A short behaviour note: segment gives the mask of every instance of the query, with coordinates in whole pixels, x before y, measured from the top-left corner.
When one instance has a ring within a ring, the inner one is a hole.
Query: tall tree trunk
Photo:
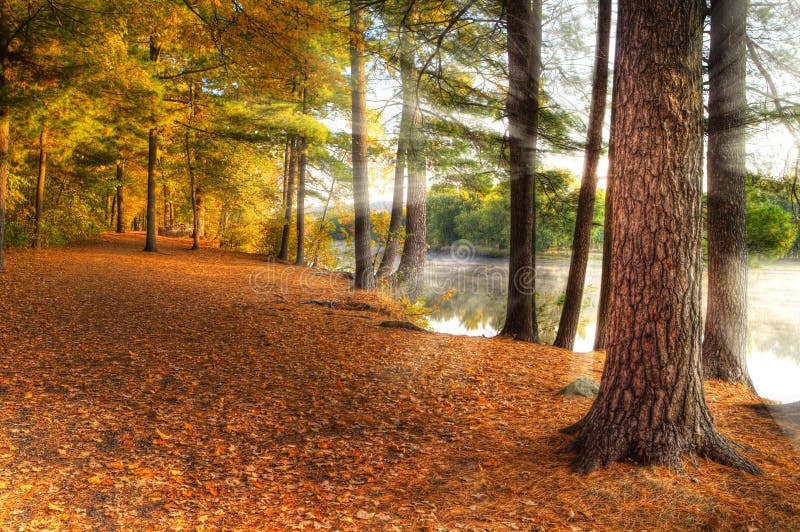
[[[298,172],[297,205],[296,212],[296,231],[297,235],[296,254],[295,265],[305,265],[305,199],[307,162],[307,140],[305,136],[301,136],[299,143],[300,155],[299,153]]]
[[[613,194],[615,179],[615,145],[614,141],[616,108],[614,104],[616,90],[616,86],[612,84],[612,98],[610,136],[608,154],[608,164],[604,208],[604,218],[603,241],[600,294],[597,309],[596,331],[593,348],[595,351],[605,349],[608,318],[611,295],[611,265],[613,234],[612,226],[614,217]]]
[[[288,260],[289,243],[292,213],[292,209],[294,182],[295,176],[297,172],[298,159],[297,154],[297,137],[292,136],[288,148],[288,170],[284,169],[288,176],[285,180],[284,195],[284,221],[280,247],[278,255],[279,260]]]
[[[108,227],[112,229],[115,225],[116,213],[116,202],[117,198],[116,195],[116,191],[112,192],[114,193],[107,192],[107,205],[110,200],[110,208],[108,214]]]
[[[157,193],[156,180],[156,170],[158,146],[158,133],[157,129],[153,128],[149,132],[148,155],[147,184],[146,226],[146,242],[144,251],[149,252],[157,252],[156,235],[156,197]]]
[[[592,94],[582,177],[572,247],[572,252],[564,305],[562,311],[554,346],[572,350],[578,326],[590,246],[597,180],[597,168],[602,146],[602,138],[608,88],[608,71],[611,16],[611,0],[599,0],[596,44]]]
[[[44,206],[45,178],[46,172],[47,144],[47,129],[42,129],[40,136],[40,145],[35,205],[35,236],[34,247],[37,249],[41,248],[42,236],[42,221]]]
[[[154,127],[149,130],[148,155],[147,188],[146,223],[146,242],[144,251],[149,252],[157,252],[156,233],[156,198],[157,194],[156,187],[156,170],[158,147],[158,129]],[[151,62],[157,63],[159,59],[162,47],[162,44],[158,35],[155,33],[150,35],[149,48],[149,58]]]
[[[415,70],[415,59],[410,36],[410,29],[402,27],[400,37],[400,67],[402,102],[402,106],[396,153],[393,199],[389,226],[383,255],[377,274],[378,278],[385,278],[393,273],[399,247],[399,235],[402,227],[403,213],[403,197],[409,137],[416,105]]]
[[[538,341],[535,300],[535,167],[538,121],[538,98],[541,67],[541,0],[534,0],[532,9],[530,0],[504,0],[507,22],[507,46],[509,70],[509,86],[506,105],[509,133],[511,201],[510,212],[511,216],[508,294],[505,323],[501,333],[523,341]]]
[[[206,199],[203,187],[198,183],[196,186],[195,196],[197,215],[197,231],[198,239],[205,239],[205,227]]]
[[[729,441],[717,432],[704,398],[701,370],[701,342],[702,139],[702,0],[620,0],[615,75],[617,113],[614,137],[617,153],[615,174],[626,177],[615,182],[611,280],[612,286],[607,358],[598,396],[585,418],[568,430],[578,433],[571,447],[577,454],[575,469],[585,472],[628,458],[641,463],[663,465],[680,472],[682,454],[695,454],[757,474],[760,470],[733,450]],[[641,68],[658,60],[658,68]]]
[[[371,234],[367,148],[366,83],[364,48],[364,14],[359,0],[350,0],[350,44],[352,107],[352,155],[354,211],[355,269],[354,289],[374,289],[375,283],[371,251]]]
[[[287,200],[287,185],[289,173],[290,160],[291,154],[291,143],[292,137],[288,135],[286,139],[286,144],[284,158],[283,176],[282,191],[282,197],[281,201],[284,206]]]
[[[8,85],[10,64],[9,51],[10,40],[9,17],[11,9],[9,0],[1,0],[0,5],[0,93],[2,97],[0,104],[0,271],[5,271],[4,255],[5,222],[7,187],[9,168],[10,120],[10,111],[5,93]]]
[[[745,78],[746,58],[746,0],[712,0],[710,16],[709,101],[707,164],[708,186],[708,304],[703,343],[703,367],[706,378],[742,383],[752,388],[746,365],[747,307],[747,284],[748,264],[745,198],[746,168],[746,120],[747,108]]]
[[[426,255],[426,165],[424,138],[421,129],[422,114],[417,106],[409,133],[409,140],[407,152],[408,184],[406,203],[406,235],[397,276],[397,288],[411,301],[415,300],[420,294],[423,287],[423,277]]]
[[[196,184],[194,169],[192,161],[193,159],[190,141],[190,135],[188,129],[184,135],[186,161],[189,178],[191,206],[192,210],[192,222],[193,232],[192,234],[193,242],[191,250],[195,250],[199,249],[199,225]]]
[[[116,188],[116,197],[117,213],[116,232],[119,233],[125,233],[123,199],[124,163],[118,162],[116,169],[116,175],[118,184]]]

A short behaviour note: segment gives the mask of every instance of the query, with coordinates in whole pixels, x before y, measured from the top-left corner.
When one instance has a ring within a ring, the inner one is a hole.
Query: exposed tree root
[[[663,428],[660,434],[652,434],[649,441],[635,441],[626,432],[624,427],[605,426],[601,424],[588,424],[586,418],[573,425],[560,430],[563,432],[577,435],[576,439],[566,446],[564,451],[577,453],[572,468],[575,472],[587,474],[613,463],[630,459],[640,464],[664,466],[675,473],[685,475],[681,459],[685,455],[690,457],[697,456],[705,457],[718,463],[756,475],[764,474],[760,468],[737,452],[733,447],[746,448],[712,430],[706,435],[698,435],[699,443],[688,442],[678,436],[676,431]]]

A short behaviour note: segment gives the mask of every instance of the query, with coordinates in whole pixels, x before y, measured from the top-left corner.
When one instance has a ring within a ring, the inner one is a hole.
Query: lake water
[[[756,390],[763,397],[782,402],[800,401],[800,265],[779,263],[749,270],[749,311],[748,368]],[[467,255],[466,257],[432,256],[428,258],[424,297],[426,306],[433,309],[428,320],[432,330],[445,333],[478,336],[494,336],[502,326],[505,310],[508,268],[507,259],[481,259]],[[536,279],[540,307],[544,305],[539,317],[543,342],[552,342],[560,313],[555,298],[564,291],[569,267],[568,259],[537,258]],[[601,264],[598,256],[592,256],[589,261],[581,322],[575,344],[575,352],[591,352],[595,331],[596,305],[599,294]]]

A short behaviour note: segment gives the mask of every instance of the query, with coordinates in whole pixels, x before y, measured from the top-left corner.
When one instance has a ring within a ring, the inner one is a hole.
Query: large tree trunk
[[[399,237],[403,219],[403,197],[409,138],[416,105],[415,70],[415,55],[413,51],[409,28],[403,27],[400,34],[400,68],[402,105],[396,153],[393,199],[390,221],[384,252],[377,274],[378,278],[385,278],[393,273],[399,247]]]
[[[158,146],[158,133],[157,129],[153,128],[149,132],[148,155],[147,184],[146,226],[146,243],[144,251],[149,252],[157,252],[156,235],[156,198],[157,194],[156,179],[156,170]]]
[[[598,4],[598,21],[592,96],[582,179],[579,196],[572,248],[572,253],[566,291],[565,300],[554,345],[571,350],[574,345],[574,341],[578,326],[591,238],[597,180],[597,168],[602,146],[603,125],[605,116],[608,82],[608,71],[611,16],[611,0],[600,0]]]
[[[367,141],[366,84],[364,49],[364,14],[359,0],[350,0],[350,45],[352,104],[352,153],[354,212],[355,270],[354,289],[374,289],[375,283],[371,251],[371,232],[368,175]]]
[[[406,202],[406,234],[400,263],[397,274],[397,285],[400,291],[411,301],[415,300],[420,294],[423,287],[423,276],[425,265],[426,247],[426,161],[424,139],[421,129],[422,114],[417,107],[412,121],[407,152],[408,178],[408,186]]]
[[[46,172],[47,144],[47,129],[42,129],[40,136],[40,146],[35,204],[35,236],[34,247],[37,249],[41,248],[42,234],[42,221],[44,206],[45,176]]]
[[[158,152],[158,129],[154,127],[149,130],[148,155],[147,188],[146,221],[146,242],[144,251],[149,252],[157,252],[156,236],[157,232],[156,221],[156,199],[157,195],[156,182],[156,168]],[[157,63],[159,59],[162,47],[159,36],[155,33],[150,36],[149,47],[149,58],[151,62]]]
[[[281,260],[288,260],[290,230],[292,214],[292,209],[294,180],[297,169],[298,160],[297,153],[297,137],[292,137],[287,148],[288,169],[285,169],[285,174],[289,176],[284,180],[285,184],[284,191],[284,204],[285,208],[284,215],[284,221],[278,258]]]
[[[9,51],[8,47],[10,43],[9,17],[11,9],[9,0],[3,0],[0,4],[0,93],[4,99],[0,104],[0,271],[5,271],[4,258],[4,244],[7,186],[9,170],[10,116],[10,110],[6,102],[7,98],[5,93],[7,89],[10,64]]]
[[[746,120],[747,108],[745,78],[746,56],[746,18],[747,2],[743,0],[712,0],[711,5],[711,40],[709,64],[709,103],[707,163],[708,187],[708,304],[703,343],[703,367],[706,378],[742,383],[752,388],[746,365],[747,307],[747,282],[748,264],[745,204],[746,162]]]
[[[305,265],[305,199],[306,181],[307,161],[307,140],[303,135],[299,142],[300,152],[298,166],[298,187],[297,192],[296,225],[297,239],[295,265]]]
[[[611,280],[612,284],[607,358],[598,396],[585,418],[570,429],[578,433],[571,447],[577,454],[575,468],[584,472],[628,458],[641,463],[663,465],[682,472],[681,455],[696,454],[758,474],[760,470],[733,450],[729,441],[718,433],[704,399],[701,371],[701,272],[702,114],[702,0],[620,0],[615,75],[617,110],[614,137],[616,148],[615,175],[626,177],[615,182]]]
[[[538,97],[541,66],[541,0],[534,0],[532,9],[529,0],[504,0],[507,19],[507,41],[509,72],[509,87],[506,104],[509,132],[511,201],[510,211],[511,217],[508,293],[505,325],[500,333],[525,341],[538,341],[535,301],[535,166],[538,118]]]
[[[0,271],[5,271],[4,258],[4,247],[5,225],[6,203],[7,187],[9,168],[8,155],[9,157],[9,147],[10,127],[8,115],[8,108],[4,107],[0,107]]]

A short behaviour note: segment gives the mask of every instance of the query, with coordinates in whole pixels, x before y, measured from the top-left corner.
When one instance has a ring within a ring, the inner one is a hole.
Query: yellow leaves
[[[88,478],[88,483],[93,485],[97,485],[102,484],[105,480],[103,476],[99,475],[95,475],[93,476]]]

